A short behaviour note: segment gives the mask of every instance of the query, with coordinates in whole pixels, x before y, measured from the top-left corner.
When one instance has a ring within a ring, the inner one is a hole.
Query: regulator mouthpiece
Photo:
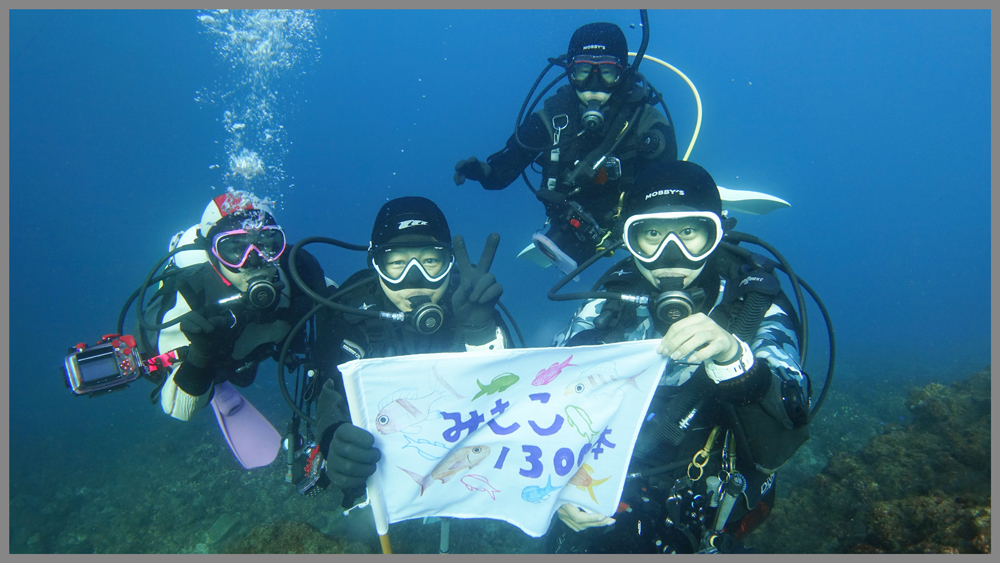
[[[248,280],[248,288],[245,293],[248,305],[254,309],[261,310],[266,310],[275,306],[280,296],[280,291],[284,287],[284,283],[279,280],[271,280],[265,274]]]
[[[658,285],[661,292],[656,298],[654,304],[655,316],[669,325],[694,313],[695,307],[693,299],[687,292],[683,291],[683,278],[676,277],[662,279]]]
[[[589,101],[586,109],[581,118],[584,128],[589,131],[595,130],[601,127],[604,121],[604,116],[601,110],[601,102],[596,100]]]
[[[407,315],[413,327],[417,332],[427,335],[432,334],[441,328],[444,318],[444,313],[441,307],[431,302],[430,296],[425,295],[418,295],[408,299],[412,309]]]

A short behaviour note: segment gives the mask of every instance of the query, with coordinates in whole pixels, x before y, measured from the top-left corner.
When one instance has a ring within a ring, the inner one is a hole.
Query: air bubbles
[[[256,152],[243,148],[241,152],[237,155],[230,155],[229,163],[231,175],[236,175],[248,180],[264,172],[264,163]]]
[[[283,86],[294,92],[294,80],[303,74],[302,66],[315,62],[320,56],[318,44],[314,41],[317,12],[310,10],[199,10],[196,16],[205,33],[213,37],[213,48],[224,66],[213,88],[205,88],[196,92],[195,102],[207,107],[216,106],[221,113],[220,123],[228,134],[224,145],[229,167],[223,178],[234,183],[238,189],[261,192],[268,191],[280,198],[285,176],[282,164],[290,143],[285,137],[285,129],[279,122],[289,105],[282,93]]]

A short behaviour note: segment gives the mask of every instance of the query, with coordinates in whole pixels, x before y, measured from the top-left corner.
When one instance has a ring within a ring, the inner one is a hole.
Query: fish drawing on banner
[[[645,372],[647,368],[627,378],[623,378],[618,375],[614,362],[604,362],[588,370],[576,380],[568,385],[563,394],[568,396],[581,395],[590,398],[596,398],[599,394],[609,398],[615,394],[627,384],[639,389],[638,385],[635,380]],[[611,388],[608,392],[595,390],[615,381],[624,381],[621,385]]]
[[[600,433],[592,427],[592,421],[587,411],[580,407],[575,405],[570,405],[565,408],[566,417],[570,425],[582,436],[592,443]]]
[[[532,486],[525,487],[522,491],[521,496],[523,500],[536,504],[548,499],[552,492],[558,491],[561,488],[553,486],[551,482],[551,475],[548,475],[546,487]]]
[[[484,385],[477,380],[476,382],[481,390],[473,397],[473,401],[484,395],[488,395],[504,391],[515,384],[519,381],[519,376],[508,372],[495,376],[488,385]]]
[[[432,411],[431,406],[450,392],[457,399],[463,398],[434,371],[436,382],[432,391],[426,395],[418,396],[418,389],[410,388],[400,389],[382,399],[378,405],[379,411],[376,416],[375,425],[379,433],[386,435],[400,431],[411,433],[419,432],[420,426],[415,426],[428,418]]]
[[[469,474],[461,478],[461,481],[469,491],[482,491],[489,495],[491,499],[496,500],[495,493],[501,492],[500,490],[495,488],[488,480],[486,477],[475,474]]]
[[[483,445],[458,448],[434,468],[430,474],[423,476],[401,467],[397,467],[407,473],[421,488],[420,496],[437,480],[446,483],[458,473],[476,466],[490,455],[490,447]]]
[[[569,481],[570,484],[575,485],[578,489],[587,491],[596,504],[598,502],[592,488],[610,479],[611,476],[595,481],[592,477],[594,470],[585,462]]]
[[[553,363],[552,365],[547,368],[540,370],[532,382],[532,386],[539,386],[546,385],[552,381],[561,374],[562,370],[569,366],[577,367],[577,365],[568,363],[573,359],[571,354],[565,361]]]
[[[439,442],[433,442],[424,438],[414,439],[407,435],[404,437],[408,443],[402,449],[411,448],[416,449],[419,455],[424,458],[430,460],[436,460],[441,459],[447,455],[450,449],[446,444]]]

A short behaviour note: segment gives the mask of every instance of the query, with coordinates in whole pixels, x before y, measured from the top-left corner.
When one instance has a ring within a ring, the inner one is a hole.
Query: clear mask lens
[[[285,235],[279,226],[266,226],[256,230],[249,230],[239,229],[218,234],[214,239],[212,247],[213,254],[224,264],[233,268],[239,268],[244,264],[253,250],[266,262],[272,262],[278,259],[283,252],[286,242]]]
[[[622,76],[623,67],[616,57],[606,56],[599,57],[575,57],[570,67],[568,74],[571,81],[578,83],[582,83],[588,80],[588,79],[593,72],[597,71],[603,81],[607,85],[612,85],[618,82]]]
[[[378,273],[386,282],[394,284],[402,282],[412,270],[418,271],[427,282],[433,283],[440,282],[449,273],[454,261],[451,249],[441,245],[413,247],[387,246],[377,250],[374,257],[374,264]]]
[[[693,261],[703,260],[716,248],[721,239],[722,232],[721,223],[715,214],[706,212],[688,213],[669,212],[634,216],[625,221],[625,241],[627,249],[642,262],[649,263],[656,261],[672,241],[686,258]]]

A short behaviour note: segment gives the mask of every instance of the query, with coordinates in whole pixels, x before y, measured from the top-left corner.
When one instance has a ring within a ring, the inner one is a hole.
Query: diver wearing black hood
[[[623,242],[630,255],[607,271],[596,285],[608,298],[585,301],[565,331],[555,337],[557,347],[652,339],[662,340],[657,352],[670,358],[651,403],[634,450],[621,502],[630,507],[609,518],[567,504],[559,509],[560,520],[549,531],[551,551],[559,553],[687,553],[737,550],[738,540],[758,526],[773,507],[775,473],[808,438],[810,379],[801,369],[799,347],[801,333],[791,305],[772,272],[721,245],[725,225],[719,193],[711,175],[695,163],[677,161],[657,164],[641,173],[625,196]],[[647,303],[610,298],[620,294],[650,296]]]
[[[643,77],[630,71],[626,38],[618,25],[601,22],[584,25],[575,31],[570,41],[564,64],[569,82],[544,102],[544,107],[521,122],[502,150],[488,157],[485,163],[473,157],[456,163],[454,182],[460,186],[467,179],[479,181],[486,190],[506,189],[534,160],[542,167],[542,185],[535,193],[544,206],[551,226],[545,235],[553,245],[578,263],[592,256],[609,233],[615,231],[623,188],[633,180],[638,172],[655,162],[678,159],[675,132],[670,122],[650,104],[656,102]]]
[[[504,289],[489,271],[499,240],[499,234],[490,234],[478,265],[471,265],[462,236],[452,238],[445,216],[433,201],[420,197],[404,197],[389,201],[380,209],[374,225],[367,257],[368,268],[352,275],[341,286],[342,295],[335,301],[352,308],[393,312],[406,315],[406,322],[396,322],[326,309],[317,314],[317,340],[313,359],[320,372],[322,388],[316,403],[318,443],[326,465],[326,478],[343,491],[345,508],[349,508],[353,499],[364,494],[364,485],[381,456],[370,433],[351,424],[338,365],[354,359],[391,357],[425,353],[504,349],[511,341],[507,328],[495,308]]]

